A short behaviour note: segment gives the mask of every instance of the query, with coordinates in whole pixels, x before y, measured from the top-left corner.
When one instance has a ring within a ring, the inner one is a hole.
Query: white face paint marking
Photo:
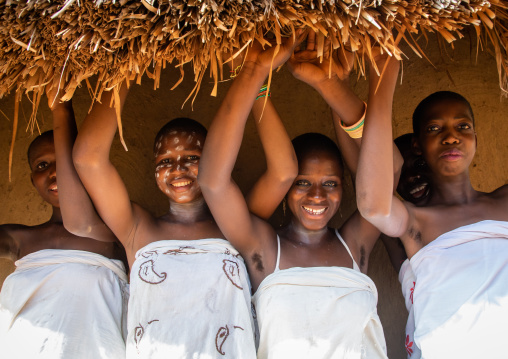
[[[198,140],[197,139],[196,144],[198,147],[201,147],[201,142],[202,141]]]
[[[177,131],[175,130],[173,130],[169,132],[169,135],[173,135],[177,134]]]
[[[158,180],[159,176],[159,173],[156,173],[156,177]]]
[[[177,152],[178,151],[182,151],[184,148],[184,146],[180,145],[175,148]]]
[[[177,144],[179,143],[179,138],[177,137],[176,136],[173,140],[174,143]]]

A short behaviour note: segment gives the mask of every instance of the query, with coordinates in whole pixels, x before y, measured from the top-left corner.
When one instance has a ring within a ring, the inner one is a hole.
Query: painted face
[[[434,104],[426,111],[425,119],[420,126],[420,133],[417,143],[417,148],[422,154],[432,173],[439,176],[455,176],[462,173],[467,172],[476,151],[476,136],[473,125],[473,118],[468,106],[464,103],[460,101],[447,99]]]
[[[172,200],[178,203],[185,203],[193,201],[201,196],[201,190],[198,184],[197,179],[199,162],[202,151],[204,140],[204,136],[193,131],[174,130],[159,140],[155,146],[155,162],[156,164],[155,175],[158,187],[163,192]]]
[[[58,191],[56,179],[56,164],[55,149],[53,141],[49,138],[43,140],[31,149],[30,156],[31,179],[32,183],[41,197],[50,204],[55,207],[59,207],[58,196]]]
[[[308,230],[318,230],[326,227],[329,221],[337,211],[341,202],[342,192],[342,169],[334,156],[324,151],[316,151],[308,154],[303,158],[299,164],[299,173],[287,195],[288,205],[294,217],[298,223]]]
[[[401,172],[399,182],[397,187],[397,191],[402,198],[418,206],[426,203],[430,193],[430,181],[428,175],[428,168],[422,156],[415,155],[409,145],[407,148],[400,149],[404,162]]]

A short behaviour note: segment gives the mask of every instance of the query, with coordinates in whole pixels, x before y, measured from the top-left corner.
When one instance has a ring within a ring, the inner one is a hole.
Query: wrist
[[[72,103],[72,101],[71,100],[63,102],[59,102],[57,99],[54,104],[51,105],[51,102],[49,105],[50,109],[53,113],[58,112],[68,112],[73,110]]]
[[[251,61],[245,61],[239,73],[239,76],[246,77],[254,79],[261,79],[264,81],[267,77],[269,73],[269,68],[267,68],[255,62]]]

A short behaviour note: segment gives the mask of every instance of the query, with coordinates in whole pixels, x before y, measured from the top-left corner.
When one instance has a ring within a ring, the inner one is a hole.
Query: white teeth
[[[186,186],[192,183],[192,181],[184,181],[186,182],[181,182],[172,184],[172,186],[177,187],[181,187]]]
[[[419,186],[410,191],[410,195],[411,193],[412,195],[426,188],[427,184],[423,184]]]
[[[326,209],[327,208],[320,209],[318,210],[303,206],[302,207],[303,209],[308,212],[314,215],[319,215],[323,213]]]

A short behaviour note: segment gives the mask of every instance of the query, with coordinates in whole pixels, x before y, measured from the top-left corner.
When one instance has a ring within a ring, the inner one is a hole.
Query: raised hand
[[[296,35],[283,39],[282,43],[279,45],[273,43],[272,46],[265,45],[264,47],[256,39],[248,50],[245,59],[245,64],[250,64],[267,71],[280,66],[288,60],[296,47],[306,38],[306,31],[302,30],[297,30]]]
[[[353,66],[354,54],[343,49],[335,51],[329,51],[331,44],[331,38],[326,38],[324,42],[324,50],[323,57],[318,57],[316,41],[317,36],[315,32],[310,32],[307,37],[305,49],[295,51],[287,63],[289,69],[296,78],[307,83],[315,88],[321,83],[332,78],[337,78],[340,80],[346,80]]]

